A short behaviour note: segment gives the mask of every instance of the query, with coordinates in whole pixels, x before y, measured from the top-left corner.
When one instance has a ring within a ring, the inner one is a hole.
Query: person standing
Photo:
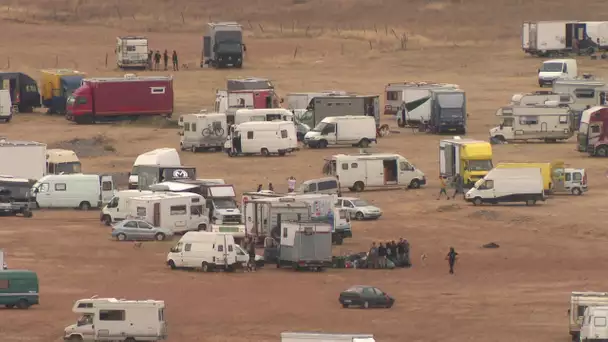
[[[167,49],[166,48],[163,54],[164,68],[165,71],[169,70],[168,69],[168,58],[169,58]]]
[[[386,268],[387,249],[386,248],[381,242],[378,247],[378,254],[379,268]]]
[[[438,196],[437,199],[438,200],[440,199],[442,195],[445,195],[447,200],[451,199],[447,193],[447,186],[445,177],[440,175],[439,177],[440,183],[440,191]]]
[[[456,174],[454,180],[455,189],[453,194],[452,199],[454,199],[456,195],[460,193],[461,194],[464,196],[464,189],[463,180],[460,174]]]
[[[291,193],[295,191],[296,181],[295,177],[291,176],[290,176],[287,181],[288,183],[288,192]]]
[[[155,62],[155,70],[157,70],[158,71],[160,67],[161,54],[159,50],[157,50],[154,56]]]
[[[263,188],[263,185],[261,184],[259,184],[257,188],[256,192],[261,192]]]
[[[249,258],[249,262],[248,269],[251,271],[255,271],[256,267],[255,262],[255,255],[256,257],[255,248],[255,239],[252,237],[249,242],[248,250]]]
[[[449,274],[454,274],[454,266],[456,261],[458,257],[458,253],[456,252],[455,251],[453,247],[450,247],[450,250],[446,257],[446,260],[448,260],[449,266]]]
[[[405,267],[409,267],[408,268],[412,266],[411,262],[410,253],[410,245],[409,241],[405,239],[403,242],[405,259],[404,258]]]
[[[272,183],[269,183],[268,186],[268,190],[272,192],[274,192],[274,188]]]
[[[372,242],[372,244],[368,254],[369,254],[369,258],[368,268],[377,268],[378,264],[378,249],[375,242]]]
[[[405,259],[405,246],[403,238],[400,238],[399,242],[397,244],[397,249],[398,261],[400,266],[404,267],[406,266]]]
[[[399,260],[398,252],[398,248],[397,244],[393,239],[390,243],[390,249],[391,261],[396,265],[398,264]]]
[[[153,59],[154,51],[152,50],[151,49],[148,53],[148,70],[153,70]]]
[[[173,70],[175,71],[179,71],[178,56],[176,52],[176,50],[173,50],[172,58],[173,66]]]

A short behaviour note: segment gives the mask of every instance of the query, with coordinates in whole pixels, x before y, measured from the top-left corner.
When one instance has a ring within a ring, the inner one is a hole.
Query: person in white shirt
[[[288,192],[290,193],[295,191],[296,184],[296,180],[295,177],[291,176],[290,176],[287,181],[288,181]]]

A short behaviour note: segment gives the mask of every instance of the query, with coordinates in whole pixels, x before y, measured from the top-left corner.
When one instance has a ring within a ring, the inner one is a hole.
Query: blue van
[[[37,275],[35,272],[27,270],[0,270],[0,304],[10,308],[16,307],[20,309],[28,309],[30,306],[39,304],[39,284]]]

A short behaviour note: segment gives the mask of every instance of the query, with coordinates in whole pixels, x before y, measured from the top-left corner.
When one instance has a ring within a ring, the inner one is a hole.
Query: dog
[[[422,253],[420,257],[422,265],[425,266],[426,266],[427,255],[424,253]]]
[[[190,69],[189,68],[188,64],[182,64],[182,69],[186,70]]]
[[[133,247],[134,249],[139,248],[141,248],[143,246],[142,242],[138,241],[136,241],[135,243],[134,241]]]

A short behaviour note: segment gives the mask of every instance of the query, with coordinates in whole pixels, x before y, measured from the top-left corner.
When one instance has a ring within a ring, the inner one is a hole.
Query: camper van
[[[230,156],[260,154],[264,156],[268,156],[275,154],[282,156],[297,150],[297,140],[295,127],[293,122],[287,121],[274,121],[270,122],[246,122],[235,126],[231,126],[229,135],[224,147],[226,153]]]
[[[569,94],[573,97],[574,103],[569,105],[572,110],[583,111],[587,106],[606,105],[608,104],[607,96],[608,92],[608,86],[604,80],[599,79],[592,77],[581,77],[574,79],[558,79],[554,81],[552,90],[554,93]]]
[[[325,117],[330,117],[350,115],[355,116],[369,116],[375,118],[376,126],[380,127],[380,111],[379,96],[371,95],[328,95],[330,96],[315,97],[311,100],[304,113],[299,117],[299,121],[306,124],[310,127],[314,127],[320,123]]]
[[[364,148],[369,146],[372,142],[377,143],[376,136],[376,123],[374,118],[369,116],[339,116],[335,117],[326,117],[313,129],[304,136],[304,144],[312,148],[324,148],[330,145],[346,145],[359,146]]]
[[[80,174],[69,174],[65,175],[48,175],[43,177],[34,184],[32,188],[33,195],[39,208],[78,208],[82,210],[88,210],[91,208],[102,208],[103,203],[108,203],[116,191],[112,176],[106,175]]]
[[[565,107],[549,105],[536,105],[532,106],[511,106],[503,107],[497,110],[496,115],[503,119],[499,126],[489,130],[491,141],[498,143],[516,141],[542,140],[546,142],[555,142],[559,140],[566,140],[572,137],[576,131],[574,115],[572,111],[569,107]]]
[[[183,125],[183,129],[180,133],[181,136],[180,147],[182,151],[189,150],[196,153],[199,149],[209,150],[210,149],[221,151],[226,140],[228,131],[226,114],[220,113],[209,113],[207,114],[187,114],[182,116]]]
[[[572,341],[579,341],[582,326],[585,315],[587,309],[593,307],[608,306],[608,293],[602,292],[572,292],[570,299],[570,307],[568,311],[569,319],[569,330],[572,337]]]
[[[365,189],[398,187],[417,188],[426,184],[426,179],[424,173],[413,165],[405,158],[397,154],[379,153],[374,154],[357,154],[349,155],[341,154],[335,155],[326,160],[323,170],[324,175],[338,177],[341,188],[348,188],[349,190],[359,192]]]
[[[281,222],[287,220],[295,221],[302,220],[310,220],[311,216],[311,209],[310,204],[287,197],[278,197],[276,198],[267,198],[251,199],[245,202],[243,213],[247,234],[250,236],[256,236],[258,242],[262,242],[266,236],[270,236],[276,240],[280,240]]]
[[[138,182],[139,166],[144,165],[173,166],[181,166],[181,161],[179,155],[176,149],[172,148],[160,148],[139,155],[134,162],[132,170],[129,175],[129,189],[138,189]]]
[[[442,88],[449,89],[458,89],[458,85],[432,82],[401,82],[397,83],[390,83],[385,86],[385,97],[384,114],[391,115],[397,114],[404,104],[416,103],[420,100],[430,97],[429,89],[438,89]],[[415,113],[412,117],[418,117]]]
[[[108,203],[103,208],[100,215],[100,221],[109,227],[113,223],[126,219],[128,212],[128,207],[127,202],[129,198],[150,195],[154,194],[154,191],[127,190],[123,190],[115,193]]]
[[[57,149],[46,149],[47,174],[70,174],[81,173],[81,163],[78,157],[75,152],[71,150]]]
[[[574,79],[578,76],[577,61],[574,59],[555,59],[542,62],[541,66],[538,70],[538,83],[540,87],[547,85],[551,86],[556,79]]]
[[[167,324],[165,314],[165,302],[158,300],[130,300],[110,298],[95,298],[77,300],[72,308],[73,312],[82,315],[76,323],[64,328],[64,341],[107,341],[110,335],[114,341],[157,341],[167,339]]]
[[[201,195],[189,193],[159,193],[127,199],[128,204],[128,216],[138,218],[151,222],[154,226],[172,230],[175,233],[200,230],[206,230],[209,224],[209,219],[204,216],[205,204],[205,200]]]
[[[585,310],[580,331],[580,341],[604,341],[608,340],[608,305],[604,306],[588,307]]]
[[[555,104],[560,105],[569,105],[574,103],[573,95],[567,94],[559,94],[552,91],[535,91],[537,92],[526,93],[522,93],[514,94],[511,99],[510,106],[524,106],[547,105]]]
[[[194,269],[199,268],[206,272],[211,272],[217,269],[223,269],[227,271],[231,271],[242,266],[248,262],[249,256],[236,244],[232,235],[224,233],[208,232],[187,232],[170,251],[167,256],[167,264],[171,269],[186,268]]]
[[[465,200],[472,203],[477,206],[486,203],[497,204],[503,202],[523,202],[529,206],[535,205],[539,201],[544,201],[545,197],[543,185],[543,178],[540,168],[495,168],[488,173],[484,178],[479,180],[472,189],[465,194]]]

